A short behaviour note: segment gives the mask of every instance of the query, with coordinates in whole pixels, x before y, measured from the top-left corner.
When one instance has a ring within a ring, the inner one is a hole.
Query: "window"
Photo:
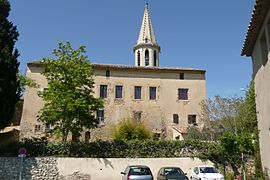
[[[145,66],[149,66],[149,50],[145,50]]]
[[[180,73],[179,76],[179,77],[182,81],[184,78],[184,73]]]
[[[196,125],[196,115],[188,115],[188,124],[191,124]]]
[[[156,49],[154,52],[154,66],[157,66],[157,58]]]
[[[100,97],[103,98],[107,98],[107,85],[100,85]]]
[[[100,124],[104,124],[104,110],[98,110],[97,113],[97,118]]]
[[[41,130],[41,126],[39,125],[35,125],[35,132],[39,132]]]
[[[134,99],[141,99],[141,86],[135,86],[134,91]]]
[[[151,100],[155,100],[156,98],[156,87],[149,87],[149,99]]]
[[[188,100],[188,89],[184,89],[180,88],[178,90],[178,99],[181,100]]]
[[[140,65],[140,51],[138,51],[137,54],[137,61],[139,67]]]
[[[141,111],[135,111],[134,114],[134,119],[138,122],[142,121],[141,120],[142,111],[141,113]]]
[[[79,137],[76,135],[72,134],[72,141],[74,142],[78,142],[79,141]]]
[[[119,85],[118,85],[116,86],[115,87],[115,98],[122,98],[122,90],[123,86]]]
[[[110,77],[110,70],[106,70],[106,77]]]
[[[88,130],[86,133],[85,131],[85,141],[86,143],[90,142],[91,134]]]
[[[49,131],[53,130],[53,126],[50,124],[45,124],[45,132],[51,132]]]
[[[173,114],[173,123],[175,124],[179,124],[179,118],[178,114]]]

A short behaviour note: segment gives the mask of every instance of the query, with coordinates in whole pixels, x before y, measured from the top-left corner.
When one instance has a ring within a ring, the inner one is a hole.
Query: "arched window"
[[[157,66],[157,58],[156,49],[154,52],[154,66]]]
[[[145,66],[149,66],[149,50],[147,50],[149,49],[145,50]]]
[[[140,65],[140,51],[138,51],[137,54],[137,63],[139,67]]]

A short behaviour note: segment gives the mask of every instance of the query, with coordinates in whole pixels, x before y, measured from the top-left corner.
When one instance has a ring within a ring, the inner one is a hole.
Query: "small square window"
[[[179,118],[178,114],[173,114],[173,123],[175,124],[179,124]]]
[[[41,130],[41,126],[39,125],[35,125],[35,132],[39,132]]]
[[[141,120],[142,111],[141,113],[141,111],[135,111],[134,114],[134,119],[138,122],[142,121]]]
[[[197,124],[196,119],[196,115],[188,115],[188,124],[192,124],[195,125]]]
[[[184,89],[180,88],[178,90],[178,99],[181,100],[188,100],[188,89]]]
[[[141,99],[141,86],[135,86],[134,91],[134,99]]]

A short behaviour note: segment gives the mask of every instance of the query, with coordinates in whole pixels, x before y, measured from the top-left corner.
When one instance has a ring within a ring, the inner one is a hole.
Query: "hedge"
[[[88,143],[80,142],[73,142],[55,143],[49,142],[45,139],[26,139],[26,140],[0,148],[0,156],[17,156],[19,147],[23,147],[27,149],[27,156],[34,157],[50,156],[59,157],[78,157],[101,158],[124,158],[128,157],[132,158],[169,157],[192,157],[199,156],[201,152],[207,151],[207,143],[195,140],[181,141],[177,141],[173,140],[169,141],[165,140],[161,140],[157,141],[153,140],[138,141],[140,140],[124,141],[97,141]]]

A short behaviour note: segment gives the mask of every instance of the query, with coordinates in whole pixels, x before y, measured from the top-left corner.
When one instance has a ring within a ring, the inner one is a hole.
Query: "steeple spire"
[[[148,43],[157,44],[155,36],[153,29],[153,28],[149,11],[148,7],[148,3],[146,3],[144,11],[143,19],[142,22],[139,37],[137,43],[138,44],[144,43]]]
[[[154,32],[149,11],[148,4],[147,2],[144,9],[144,13],[143,17],[140,31],[138,40],[134,48],[135,58],[135,66],[159,66],[159,59],[160,47],[157,43]]]

